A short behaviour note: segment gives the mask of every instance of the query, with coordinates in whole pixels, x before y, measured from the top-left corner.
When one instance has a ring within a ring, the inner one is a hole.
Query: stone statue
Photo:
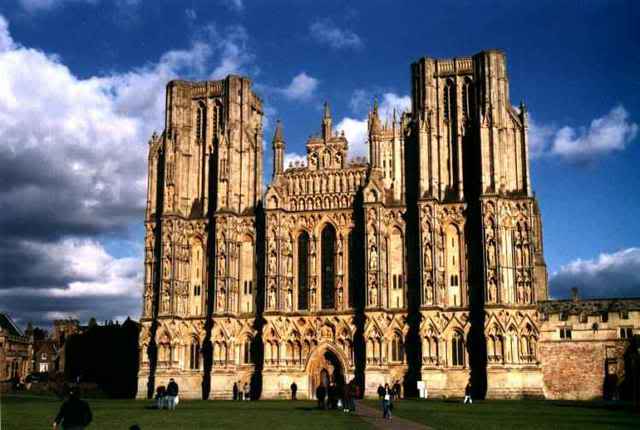
[[[492,276],[489,280],[488,285],[488,301],[491,302],[495,302],[497,297],[497,288],[495,279]]]
[[[487,250],[487,254],[488,266],[491,267],[495,267],[495,245],[493,241],[490,241]]]
[[[287,291],[287,301],[286,305],[288,310],[290,310],[292,309],[293,297],[293,292],[291,288],[290,287]]]
[[[269,308],[274,309],[275,309],[276,305],[276,294],[275,287],[272,286],[269,291]]]
[[[375,245],[372,245],[370,249],[369,258],[369,267],[371,271],[376,271],[377,269],[377,264],[378,254]]]

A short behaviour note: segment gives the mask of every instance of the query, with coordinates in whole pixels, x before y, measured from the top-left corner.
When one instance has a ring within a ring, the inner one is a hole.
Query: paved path
[[[356,408],[356,415],[362,418],[366,422],[367,422],[377,429],[394,430],[433,430],[432,428],[416,422],[395,416],[390,420],[386,420],[382,418],[382,411],[379,409],[375,409],[366,405],[361,402],[358,402]]]

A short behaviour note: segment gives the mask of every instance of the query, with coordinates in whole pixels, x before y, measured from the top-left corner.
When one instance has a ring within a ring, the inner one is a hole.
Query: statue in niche
[[[378,295],[376,279],[374,275],[371,275],[369,279],[369,304],[373,306],[377,304],[377,297]]]
[[[515,248],[515,262],[517,267],[522,266],[522,250],[520,245],[516,243]]]
[[[529,266],[530,264],[530,260],[529,247],[528,245],[524,245],[523,248],[523,265],[525,266]]]
[[[223,287],[218,290],[217,304],[217,308],[219,312],[224,310],[225,302],[226,295],[224,287]]]
[[[524,302],[527,303],[531,303],[532,299],[531,294],[531,286],[529,282],[525,282],[524,291]]]
[[[292,310],[293,297],[293,290],[290,288],[288,288],[286,298],[286,302],[287,310]]]
[[[272,284],[271,288],[269,290],[269,308],[271,309],[275,309],[276,305],[276,290],[274,285],[273,287],[273,279],[271,283]]]
[[[324,153],[323,160],[323,166],[326,168],[330,168],[331,160],[331,156],[329,152],[328,151]]]
[[[277,256],[274,250],[272,252],[269,257],[269,273],[273,275],[275,275],[277,271]]]
[[[519,303],[523,303],[524,301],[524,289],[523,284],[522,282],[518,282],[517,285],[517,302]]]
[[[312,283],[313,287],[310,290],[310,308],[311,310],[315,309],[316,305],[316,295],[315,280],[313,280]]]
[[[225,275],[226,257],[224,253],[225,252],[221,252],[218,257],[218,277],[222,277]]]
[[[495,302],[497,298],[497,287],[495,279],[491,277],[488,282],[488,301],[491,302]]]
[[[170,308],[170,296],[169,287],[168,283],[165,283],[163,287],[162,295],[162,299],[161,304],[162,302],[162,308],[163,312],[169,312]]]
[[[432,260],[431,253],[432,253],[430,244],[425,247],[424,258],[424,270],[429,271],[433,270],[432,269]]]
[[[338,309],[342,309],[343,291],[343,287],[342,280],[338,278],[336,286],[336,294],[337,298],[336,300]]]
[[[491,240],[488,245],[487,252],[488,267],[495,267],[495,243]]]
[[[145,307],[144,312],[145,316],[151,316],[152,310],[152,299],[151,295],[146,295],[145,300]]]
[[[377,263],[378,255],[377,250],[375,245],[372,245],[370,249],[369,256],[369,267],[371,271],[376,271],[377,269]]]
[[[425,293],[426,303],[429,304],[433,304],[433,287],[432,282],[429,278],[426,283],[426,289]]]

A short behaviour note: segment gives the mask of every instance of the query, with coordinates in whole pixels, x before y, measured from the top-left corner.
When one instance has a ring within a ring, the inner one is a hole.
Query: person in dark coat
[[[350,412],[351,410],[352,398],[352,386],[350,382],[349,384],[345,384],[343,387],[343,411],[346,412]]]
[[[391,419],[392,399],[392,389],[386,383],[383,389],[384,390],[382,402],[383,414],[383,419]]]
[[[401,386],[398,380],[396,382],[393,387],[393,391],[394,397],[396,400],[399,400],[401,396]]]
[[[336,395],[337,395],[335,383],[331,382],[329,385],[327,393],[328,402],[328,406],[331,410],[336,408]]]
[[[166,392],[168,400],[168,409],[175,410],[178,403],[178,399],[179,389],[178,385],[172,377],[167,387],[167,391]]]
[[[472,388],[471,381],[469,381],[465,388],[465,395],[463,403],[465,404],[468,403],[472,404]]]
[[[61,423],[64,429],[83,429],[91,423],[92,419],[92,414],[88,403],[80,399],[76,388],[70,390],[68,400],[63,403],[53,423],[53,428],[56,429]]]
[[[316,392],[316,397],[318,401],[318,407],[321,409],[325,409],[325,404],[326,390],[325,385],[321,384],[317,387]]]
[[[290,387],[291,391],[291,400],[297,400],[297,385],[294,380]]]
[[[384,387],[381,385],[380,384],[377,390],[377,394],[382,401],[385,391]]]
[[[232,391],[233,395],[233,400],[235,401],[239,399],[239,391],[238,386],[236,382],[235,381],[233,387]]]

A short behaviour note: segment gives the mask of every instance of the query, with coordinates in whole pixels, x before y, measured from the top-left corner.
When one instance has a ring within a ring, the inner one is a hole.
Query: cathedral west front
[[[491,50],[468,57],[448,59],[423,58],[411,65],[411,110],[381,118],[374,102],[368,121],[368,160],[351,159],[345,134],[335,129],[329,104],[325,108],[306,144],[306,161],[284,166],[287,141],[282,123],[277,123],[272,141],[273,165],[271,184],[263,186],[263,105],[247,78],[232,75],[220,81],[173,81],[167,84],[165,130],[149,142],[145,253],[145,279],[140,341],[139,397],[175,378],[183,397],[230,398],[233,383],[249,384],[254,398],[288,397],[290,383],[297,382],[299,397],[312,398],[318,384],[353,380],[372,396],[380,383],[400,381],[409,395],[424,380],[431,395],[459,396],[470,379],[479,395],[493,397],[543,396],[543,371],[538,349],[541,329],[537,302],[548,300],[540,214],[532,189],[528,153],[528,120],[525,105],[512,106],[504,52]]]

